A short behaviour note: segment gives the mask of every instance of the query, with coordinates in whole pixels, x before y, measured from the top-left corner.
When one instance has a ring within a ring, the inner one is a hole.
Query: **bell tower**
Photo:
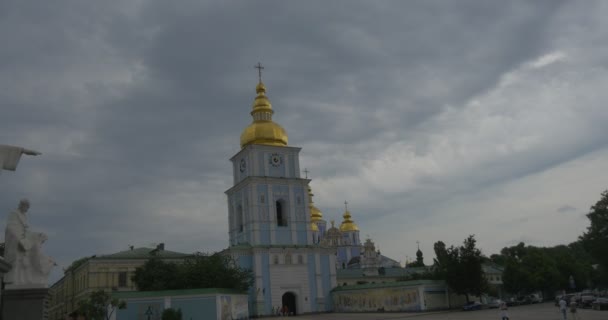
[[[274,111],[266,93],[266,88],[261,79],[262,65],[257,64],[259,81],[256,87],[256,94],[250,114],[254,121],[243,130],[240,139],[240,149],[231,159],[233,171],[233,186],[226,191],[228,202],[228,214],[229,252],[239,266],[254,271],[255,281],[249,292],[250,316],[272,315],[272,310],[283,305],[282,299],[287,296],[298,314],[304,313],[330,311],[329,291],[336,286],[335,252],[314,243],[313,225],[310,214],[309,179],[300,177],[299,148],[288,145],[287,131],[272,119]]]

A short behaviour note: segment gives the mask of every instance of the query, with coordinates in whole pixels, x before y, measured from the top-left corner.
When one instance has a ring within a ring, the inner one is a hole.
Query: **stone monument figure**
[[[40,155],[41,153],[36,151],[14,146],[0,144],[0,171],[5,170],[15,171],[18,163],[22,154],[31,155]]]
[[[46,288],[49,274],[55,263],[50,257],[42,253],[42,244],[47,240],[47,236],[43,233],[30,231],[26,213],[30,207],[30,203],[26,198],[20,201],[18,208],[10,213],[7,222],[5,234],[5,260],[12,265],[12,269],[5,275],[5,282],[8,288]]]

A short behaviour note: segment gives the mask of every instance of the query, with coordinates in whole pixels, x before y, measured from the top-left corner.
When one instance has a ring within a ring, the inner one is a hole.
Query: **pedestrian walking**
[[[501,314],[501,320],[509,320],[508,312],[508,308],[506,302],[503,301],[500,306]]]
[[[577,303],[576,303],[573,298],[570,304],[570,311],[572,320],[576,320],[578,318],[577,315]]]
[[[567,320],[567,303],[564,298],[563,295],[560,299],[559,303],[559,307],[563,317],[563,320]]]

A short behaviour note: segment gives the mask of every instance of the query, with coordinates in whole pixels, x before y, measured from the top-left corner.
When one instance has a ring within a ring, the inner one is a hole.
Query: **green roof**
[[[152,248],[141,247],[123,251],[117,253],[105,255],[98,256],[93,259],[97,260],[102,259],[149,259],[154,257],[166,259],[173,259],[185,258],[193,255],[177,252]]]
[[[504,270],[504,268],[496,264],[492,263],[484,263],[483,265],[482,263],[482,268],[485,273],[497,273],[502,274]]]
[[[402,277],[417,273],[423,273],[427,271],[427,267],[409,267],[407,268],[396,267],[392,268],[384,268],[384,275],[381,274],[373,276],[366,276],[369,278],[381,278],[385,277],[391,278],[398,277]],[[337,279],[362,278],[367,278],[364,275],[364,270],[360,268],[348,268],[346,269],[337,269],[336,271]]]
[[[139,291],[117,292],[112,292],[112,296],[119,299],[140,298],[160,297],[171,296],[198,295],[223,294],[242,294],[246,295],[248,293],[239,290],[223,288],[202,288],[200,289],[190,289],[174,290],[152,291]]]
[[[383,283],[373,283],[375,284],[370,283],[358,285],[339,286],[333,289],[332,292],[343,291],[356,290],[373,288],[396,287],[402,287],[424,285],[445,285],[445,282],[441,280],[413,280],[411,281],[403,281]]]

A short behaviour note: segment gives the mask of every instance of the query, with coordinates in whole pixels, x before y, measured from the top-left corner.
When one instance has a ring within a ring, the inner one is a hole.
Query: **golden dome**
[[[313,222],[321,221],[323,216],[321,211],[314,205],[314,203],[312,199],[314,195],[312,192],[310,185],[309,187],[308,185],[309,205],[312,223]]]
[[[311,230],[314,232],[318,232],[319,230],[317,225],[315,224],[317,223],[311,222]]]
[[[359,231],[358,227],[351,218],[351,214],[347,209],[343,215],[344,220],[341,224],[340,227],[340,231],[344,232],[347,231]]]
[[[331,220],[331,226],[326,232],[326,237],[329,238],[333,237],[340,238],[340,233],[338,229],[334,225],[335,221],[333,220]]]
[[[254,122],[244,129],[241,135],[240,142],[242,148],[250,144],[257,144],[279,146],[287,146],[288,138],[286,131],[278,124],[272,121],[272,116],[273,112],[271,104],[265,94],[266,90],[264,84],[260,81],[256,87],[257,96],[256,97],[253,104],[253,109],[251,113]]]

